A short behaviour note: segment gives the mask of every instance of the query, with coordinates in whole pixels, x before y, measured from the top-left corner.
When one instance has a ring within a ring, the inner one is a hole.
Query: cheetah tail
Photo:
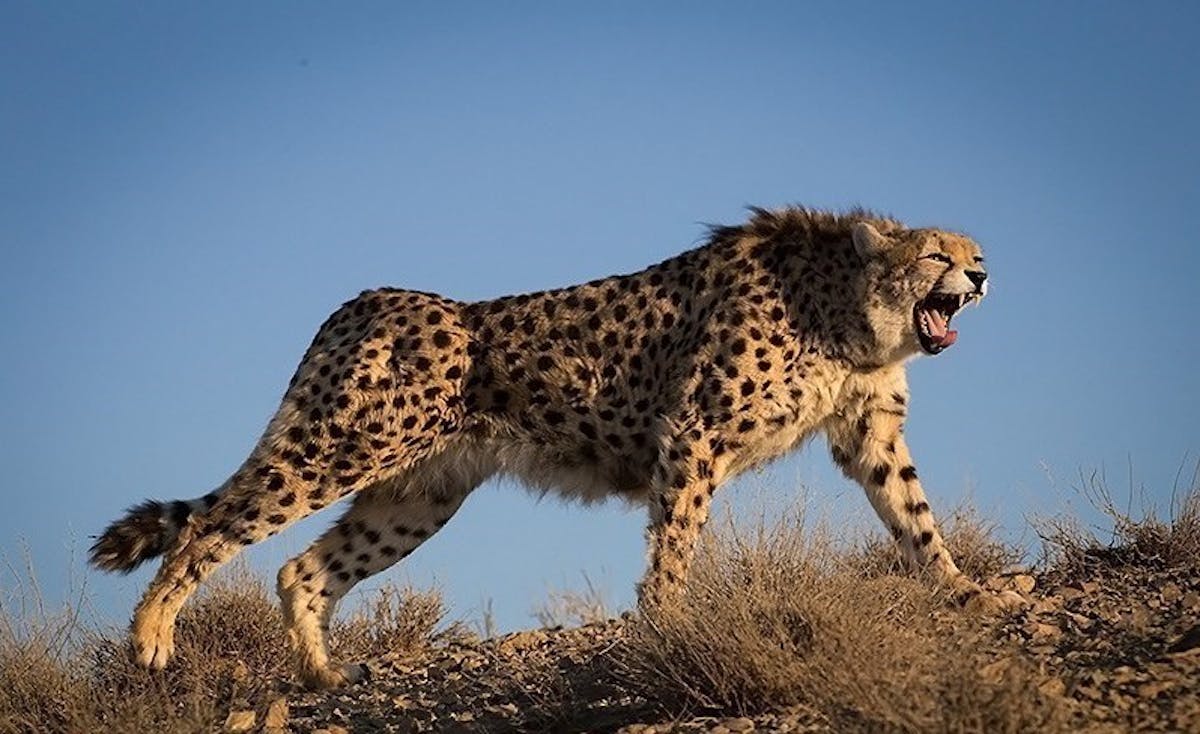
[[[91,547],[89,555],[90,564],[105,571],[128,573],[146,561],[161,555],[168,550],[195,511],[199,509],[194,502],[180,501],[163,502],[148,500],[129,509],[124,517],[113,522]]]

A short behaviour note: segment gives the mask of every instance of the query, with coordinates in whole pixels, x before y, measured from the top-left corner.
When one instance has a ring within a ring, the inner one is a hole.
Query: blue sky
[[[867,205],[911,222],[966,230],[985,246],[994,283],[987,303],[961,318],[959,343],[943,356],[913,364],[910,441],[936,509],[967,495],[1014,538],[1030,538],[1025,517],[1079,509],[1071,490],[1081,470],[1104,469],[1120,493],[1131,475],[1160,506],[1168,502],[1177,471],[1200,457],[1199,252],[1192,215],[1200,209],[1200,55],[1193,39],[1200,12],[1186,3],[1018,3],[972,8],[962,3],[601,4],[5,3],[0,10],[0,305],[3,309],[0,444],[6,510],[0,517],[0,553],[13,560],[27,543],[50,596],[60,593],[92,535],[136,499],[194,497],[221,483],[252,447],[316,327],[333,308],[362,289],[387,284],[477,300],[639,269],[698,242],[704,222],[736,222],[745,204]],[[443,531],[387,578],[442,585],[458,617],[470,619],[489,597],[502,627],[522,627],[548,587],[579,586],[584,571],[625,605],[643,564],[642,515],[617,505],[584,509],[487,484]],[[738,508],[804,496],[839,519],[871,520],[862,493],[835,473],[821,443],[729,487],[722,503]],[[84,575],[99,613],[123,619],[150,571],[124,578]],[[271,573],[333,519],[329,511],[250,552],[250,563]]]

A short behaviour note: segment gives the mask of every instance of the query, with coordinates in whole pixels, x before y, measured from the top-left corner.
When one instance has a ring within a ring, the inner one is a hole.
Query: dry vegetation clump
[[[550,589],[545,600],[535,607],[532,614],[542,628],[547,628],[587,625],[601,623],[613,616],[604,590],[593,581],[588,574],[583,573],[584,589]]]
[[[4,619],[0,639],[0,732],[36,731],[41,727],[51,730],[66,730],[70,717],[69,712],[78,708],[81,690],[71,673],[57,662],[59,656],[57,632],[52,624],[48,624],[42,629],[32,630],[32,636],[18,640],[17,635],[24,635],[25,631],[17,632],[10,627],[10,620]]]
[[[275,694],[280,682],[290,676],[290,661],[279,609],[265,583],[246,569],[236,567],[208,584],[181,613],[176,633],[177,651],[170,667],[159,673],[148,673],[133,662],[123,630],[100,630],[81,623],[74,608],[63,615],[0,613],[0,732],[164,731],[169,732],[210,731],[221,724],[231,708],[263,708]],[[433,643],[444,612],[437,593],[387,588],[378,591],[375,601],[336,624],[333,633],[339,653],[355,657],[373,657],[394,647],[409,654]]]
[[[334,655],[339,659],[360,661],[383,655],[414,656],[436,643],[460,640],[467,636],[466,629],[457,622],[439,629],[445,619],[446,611],[441,595],[436,591],[386,585],[374,591],[369,601],[350,614],[346,619],[335,623],[331,638]]]
[[[674,715],[707,711],[748,715],[797,705],[814,708],[836,731],[967,731],[990,732],[1053,731],[1061,726],[1063,712],[1039,691],[1037,674],[1020,664],[985,667],[973,652],[980,647],[978,626],[962,622],[960,615],[940,614],[940,596],[909,577],[865,577],[833,545],[825,532],[807,533],[798,517],[744,535],[731,530],[712,534],[699,550],[691,572],[687,595],[680,609],[648,615],[632,626],[620,666],[623,680]]]
[[[1054,518],[1038,520],[1035,525],[1043,541],[1046,565],[1067,578],[1083,577],[1101,568],[1128,567],[1176,569],[1200,575],[1200,464],[1198,464],[1189,488],[1181,494],[1177,493],[1165,520],[1160,519],[1154,507],[1144,506],[1139,516],[1118,506],[1103,474],[1096,471],[1082,478],[1079,491],[1092,507],[1100,511],[1110,525],[1108,541],[1102,541],[1094,531],[1083,526],[1074,518]]]

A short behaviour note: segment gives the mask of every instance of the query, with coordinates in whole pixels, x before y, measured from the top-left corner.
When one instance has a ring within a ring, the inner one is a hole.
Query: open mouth
[[[914,306],[914,321],[919,341],[924,351],[930,354],[937,354],[955,343],[958,331],[948,328],[955,313],[974,297],[967,294],[952,294],[932,293]]]

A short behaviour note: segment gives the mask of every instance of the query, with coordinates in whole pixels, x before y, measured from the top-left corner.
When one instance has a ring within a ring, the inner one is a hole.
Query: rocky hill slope
[[[368,661],[370,680],[337,692],[309,692],[292,684],[279,614],[263,582],[237,574],[209,588],[180,618],[178,657],[163,674],[150,675],[132,665],[121,632],[81,626],[77,609],[32,618],[5,611],[0,617],[0,732],[246,731],[339,732],[860,732],[1200,731],[1200,492],[1192,491],[1168,521],[1128,519],[1103,502],[1116,530],[1106,543],[1071,527],[1042,527],[1047,553],[1035,567],[1013,566],[1019,554],[992,539],[978,521],[951,523],[948,542],[966,572],[1027,597],[1029,608],[999,619],[976,618],[954,609],[932,585],[899,572],[890,547],[874,542],[847,548],[829,540],[836,535],[793,518],[745,532],[714,532],[698,551],[684,607],[669,615],[625,614],[617,618],[480,639],[459,625],[443,625],[441,603],[434,593],[388,590],[333,631],[338,658]]]

